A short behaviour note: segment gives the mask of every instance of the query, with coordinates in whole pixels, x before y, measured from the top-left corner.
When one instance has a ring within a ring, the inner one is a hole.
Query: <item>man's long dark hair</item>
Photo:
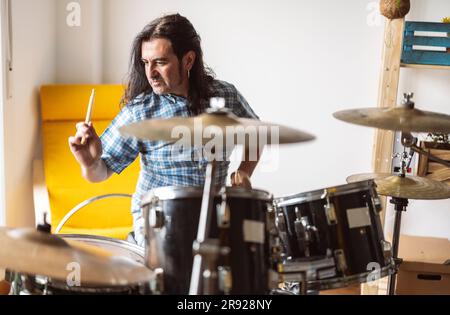
[[[148,24],[144,28],[136,37],[133,44],[130,62],[130,67],[127,87],[122,102],[123,105],[129,102],[142,93],[150,93],[152,90],[145,73],[145,67],[141,59],[142,51],[142,43],[148,41],[159,38],[170,40],[174,52],[181,64],[182,57],[189,51],[194,51],[196,55],[195,61],[190,71],[188,101],[190,105],[191,113],[198,114],[204,111],[206,102],[209,96],[209,84],[213,79],[214,75],[211,69],[205,66],[203,59],[203,53],[201,47],[201,40],[195,29],[188,19],[178,14],[164,16],[157,19]]]

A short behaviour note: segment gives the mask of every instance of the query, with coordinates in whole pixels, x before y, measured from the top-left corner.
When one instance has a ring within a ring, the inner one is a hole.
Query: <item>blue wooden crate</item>
[[[450,48],[450,23],[417,22],[405,22],[403,46],[401,62],[405,64],[418,64],[429,65],[450,66],[450,52],[445,52],[421,49],[413,49],[413,45],[436,47]],[[432,32],[440,32],[447,33],[448,37],[418,36],[414,34],[415,31]]]

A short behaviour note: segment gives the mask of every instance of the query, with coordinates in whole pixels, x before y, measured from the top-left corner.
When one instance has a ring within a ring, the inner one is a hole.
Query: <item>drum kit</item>
[[[142,209],[145,220],[145,248],[124,241],[90,235],[52,235],[48,226],[39,226],[37,230],[0,228],[0,268],[6,268],[11,284],[11,294],[202,294],[301,295],[362,283],[389,276],[389,293],[393,294],[397,269],[402,260],[397,257],[399,238],[401,213],[406,210],[408,199],[450,199],[450,186],[426,178],[405,175],[413,155],[404,155],[400,174],[360,174],[347,177],[347,184],[275,198],[267,191],[242,187],[225,187],[215,183],[216,160],[212,159],[208,163],[204,187],[162,187],[149,191],[142,200]],[[178,126],[185,126],[185,130],[194,131],[199,120],[204,128],[213,127],[224,134],[232,132],[232,137],[239,138],[246,129],[229,127],[265,127],[278,132],[278,144],[305,142],[315,138],[311,135],[292,128],[255,120],[239,118],[223,108],[209,111],[197,117],[147,120],[125,126],[121,130],[122,134],[142,139],[172,141],[180,139],[171,131]],[[417,152],[416,140],[409,132],[433,132],[450,133],[450,116],[417,110],[408,93],[402,107],[390,109],[377,108],[340,111],[334,114],[336,118],[354,124],[405,132],[402,143],[413,152]],[[392,197],[391,203],[395,204],[396,216],[392,245],[385,240],[380,215],[382,208],[379,195]],[[257,137],[267,137],[267,133],[263,135],[257,132]]]

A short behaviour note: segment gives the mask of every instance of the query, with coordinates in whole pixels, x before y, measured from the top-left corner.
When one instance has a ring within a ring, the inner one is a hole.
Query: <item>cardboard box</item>
[[[403,258],[403,262],[400,266],[397,277],[396,294],[401,295],[411,295],[415,294],[428,295],[450,295],[450,264],[444,264],[450,260],[450,241],[446,239],[402,235],[400,239],[399,248],[399,257]]]

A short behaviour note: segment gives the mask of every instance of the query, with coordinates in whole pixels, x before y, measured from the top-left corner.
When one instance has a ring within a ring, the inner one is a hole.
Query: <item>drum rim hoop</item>
[[[331,197],[362,191],[366,191],[376,187],[374,180],[370,179],[371,180],[366,180],[347,184],[320,189],[282,197],[275,198],[274,202],[277,207],[281,207],[304,203],[307,202],[324,199],[323,197],[325,190],[328,190],[328,196]]]
[[[141,204],[144,206],[152,201],[155,196],[160,200],[167,200],[188,198],[195,197],[201,197],[203,193],[203,187],[181,186],[169,186],[165,187],[161,187],[155,188],[151,190],[145,195]],[[250,198],[269,202],[273,200],[273,196],[268,192],[263,190],[257,189],[250,189],[242,187],[226,187],[226,197],[233,197]],[[219,189],[216,189],[216,196],[220,197]]]
[[[58,234],[58,236],[64,239],[68,239],[77,240],[77,238],[82,239],[97,241],[111,244],[118,245],[123,248],[130,249],[135,254],[141,255],[144,260],[145,256],[145,250],[144,248],[132,243],[128,242],[124,240],[111,238],[103,236],[86,234]]]

